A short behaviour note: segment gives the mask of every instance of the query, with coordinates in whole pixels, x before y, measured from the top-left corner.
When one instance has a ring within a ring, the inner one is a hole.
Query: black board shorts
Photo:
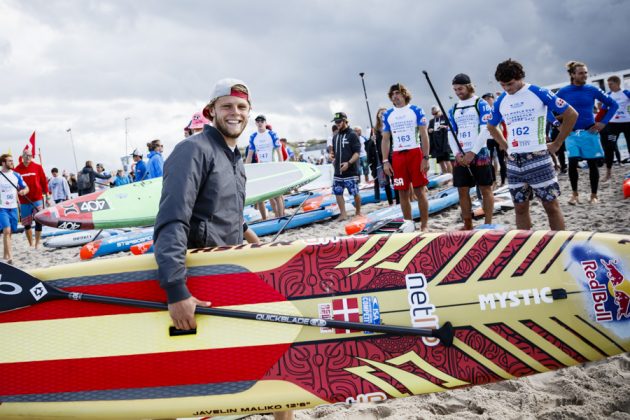
[[[468,167],[457,165],[455,165],[453,169],[453,185],[456,187],[475,187],[476,185],[483,186],[489,186],[493,184],[493,169],[492,165],[476,165],[472,164]]]

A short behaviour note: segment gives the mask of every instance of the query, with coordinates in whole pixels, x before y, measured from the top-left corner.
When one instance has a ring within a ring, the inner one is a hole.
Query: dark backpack
[[[78,177],[77,182],[77,186],[79,190],[89,190],[91,187],[91,183],[90,174],[85,172],[81,172]]]

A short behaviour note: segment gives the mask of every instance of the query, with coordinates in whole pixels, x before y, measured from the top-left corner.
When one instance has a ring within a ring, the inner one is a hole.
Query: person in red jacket
[[[26,236],[30,246],[33,246],[33,237],[31,229],[34,214],[43,209],[44,199],[49,195],[47,179],[42,166],[34,162],[32,153],[26,149],[22,155],[22,162],[13,170],[21,175],[25,183],[29,189],[29,193],[24,196],[19,196],[20,206],[21,221],[24,226]],[[35,248],[38,247],[41,237],[42,225],[37,222],[35,224]]]

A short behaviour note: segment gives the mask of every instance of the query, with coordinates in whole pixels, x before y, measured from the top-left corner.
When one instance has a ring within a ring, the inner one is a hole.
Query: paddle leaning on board
[[[67,300],[92,302],[168,311],[167,303],[161,302],[122,298],[66,291],[46,283],[11,265],[0,262],[0,312],[10,311],[23,308],[53,300]],[[349,322],[271,313],[263,313],[217,308],[197,307],[195,312],[198,314],[258,321],[292,324],[322,328],[329,328],[348,329],[399,335],[405,335],[438,338],[444,345],[451,345],[453,341],[453,326],[448,322],[438,329],[423,329],[401,326],[367,324],[356,322]],[[194,333],[194,331],[180,331],[171,327],[171,335]]]

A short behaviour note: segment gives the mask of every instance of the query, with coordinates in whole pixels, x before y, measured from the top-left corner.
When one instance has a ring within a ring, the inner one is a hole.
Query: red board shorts
[[[425,187],[428,183],[427,175],[421,170],[423,158],[423,154],[421,148],[415,148],[392,153],[392,166],[394,174],[393,183],[395,190],[408,190],[412,184],[414,188]]]

